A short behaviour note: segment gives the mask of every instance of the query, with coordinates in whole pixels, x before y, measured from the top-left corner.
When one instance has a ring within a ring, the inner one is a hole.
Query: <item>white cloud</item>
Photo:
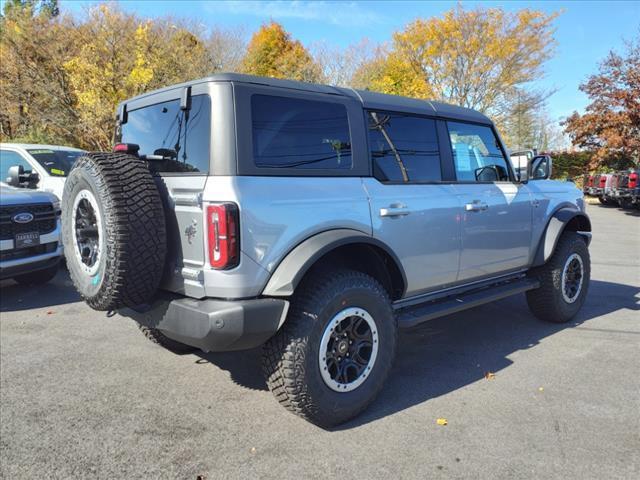
[[[225,13],[237,15],[247,15],[263,17],[267,19],[297,19],[322,22],[348,27],[382,23],[383,18],[375,12],[363,8],[363,4],[355,2],[299,1],[222,1],[218,2],[209,2],[205,3],[205,9],[212,13]]]

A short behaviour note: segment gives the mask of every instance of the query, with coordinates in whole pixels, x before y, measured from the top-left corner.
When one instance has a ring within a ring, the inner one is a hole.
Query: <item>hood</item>
[[[50,193],[34,190],[29,190],[21,188],[16,188],[0,183],[0,206],[21,205],[35,203],[52,203],[58,201],[56,196]]]

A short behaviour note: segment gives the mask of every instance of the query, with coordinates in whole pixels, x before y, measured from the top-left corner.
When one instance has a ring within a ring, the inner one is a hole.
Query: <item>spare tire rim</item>
[[[582,289],[584,278],[584,267],[582,259],[579,254],[573,253],[566,261],[562,273],[561,284],[563,297],[566,303],[573,303],[578,299]]]
[[[339,312],[330,321],[325,328],[321,341],[318,360],[322,379],[328,387],[337,392],[347,392],[352,391],[362,385],[369,376],[377,358],[379,345],[377,328],[372,316],[365,309],[357,307],[350,307]]]
[[[72,232],[75,257],[81,269],[90,276],[94,276],[98,271],[100,264],[101,254],[103,250],[104,237],[101,233],[102,220],[100,210],[97,202],[93,193],[86,189],[80,191],[75,198],[72,210]]]

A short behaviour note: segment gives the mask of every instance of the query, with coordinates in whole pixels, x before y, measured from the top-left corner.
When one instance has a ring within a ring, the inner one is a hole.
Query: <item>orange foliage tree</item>
[[[634,42],[628,42],[625,54],[621,55],[612,51],[600,65],[599,72],[589,77],[587,81],[580,86],[580,90],[587,94],[591,101],[583,115],[574,112],[563,124],[574,145],[593,152],[591,167],[593,169],[605,166],[621,169],[640,164],[640,34]]]

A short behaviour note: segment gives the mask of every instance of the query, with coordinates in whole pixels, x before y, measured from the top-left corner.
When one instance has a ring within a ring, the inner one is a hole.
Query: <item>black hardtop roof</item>
[[[159,93],[203,83],[212,82],[226,82],[256,84],[326,94],[343,96],[353,98],[362,103],[363,108],[419,114],[487,124],[492,124],[491,120],[483,114],[475,110],[435,101],[431,101],[356,89],[309,83],[291,80],[279,79],[234,73],[219,73],[200,79],[174,85],[149,92],[129,99],[120,104],[125,104],[135,100],[147,98]]]

